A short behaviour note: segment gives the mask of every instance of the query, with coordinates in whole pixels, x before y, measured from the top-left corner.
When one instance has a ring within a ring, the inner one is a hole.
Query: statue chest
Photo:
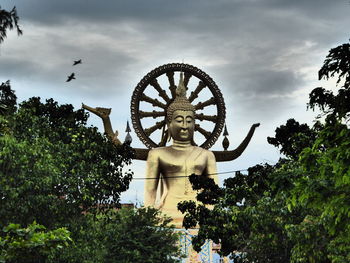
[[[165,176],[174,176],[172,175],[181,176],[187,176],[193,173],[198,174],[202,174],[206,167],[207,161],[204,155],[201,150],[196,149],[192,151],[173,151],[162,155],[159,159],[160,171]]]

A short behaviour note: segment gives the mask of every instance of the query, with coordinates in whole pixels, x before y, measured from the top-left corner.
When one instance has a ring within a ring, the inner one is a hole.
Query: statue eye
[[[188,123],[192,123],[193,122],[193,118],[189,117],[187,118],[186,119],[187,124]]]
[[[175,118],[175,121],[179,123],[182,122],[183,122],[183,118],[182,117],[179,117]]]

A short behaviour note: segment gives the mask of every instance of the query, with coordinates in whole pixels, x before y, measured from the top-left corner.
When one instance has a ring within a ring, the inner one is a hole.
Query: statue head
[[[167,123],[170,137],[176,140],[182,141],[189,140],[193,142],[193,134],[195,125],[194,120],[195,109],[193,105],[189,101],[186,97],[186,88],[183,81],[183,71],[180,74],[180,79],[179,84],[176,90],[176,96],[173,102],[168,106],[167,111]]]
[[[175,110],[173,114],[172,119],[170,123],[168,123],[168,129],[170,137],[177,141],[187,141],[192,143],[190,144],[194,144],[193,141],[194,128],[195,128],[194,112],[193,111],[183,110]]]
[[[183,77],[183,71],[182,73],[181,71],[180,76],[179,84],[176,90],[176,96],[173,102],[168,106],[167,111],[167,121],[168,125],[172,120],[173,114],[176,110],[190,111],[195,112],[195,110],[194,106],[190,103],[186,97],[186,87],[184,86]]]

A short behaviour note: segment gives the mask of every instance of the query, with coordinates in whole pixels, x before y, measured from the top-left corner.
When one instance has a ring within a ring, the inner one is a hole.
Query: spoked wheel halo
[[[135,131],[140,140],[149,148],[154,148],[166,145],[165,133],[166,127],[166,110],[175,97],[175,93],[179,78],[180,72],[184,72],[184,84],[187,88],[187,97],[196,110],[195,117],[195,139],[200,133],[203,142],[199,146],[203,148],[208,149],[214,145],[222,131],[225,121],[225,106],[223,97],[218,87],[211,77],[201,70],[191,65],[182,63],[173,63],[160,66],[148,73],[137,85],[132,95],[131,102],[131,114],[132,124]],[[150,118],[155,122],[153,123],[149,122]],[[156,135],[157,131],[160,135]]]

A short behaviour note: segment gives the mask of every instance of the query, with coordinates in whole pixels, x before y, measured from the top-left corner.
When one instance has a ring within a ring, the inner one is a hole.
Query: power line
[[[235,173],[244,171],[248,171],[248,169],[244,169],[240,170],[235,170],[223,172],[213,173],[207,175],[207,176],[214,175],[219,175]],[[166,178],[160,177],[150,177],[146,178],[133,178],[133,180],[153,180],[160,179],[164,179]],[[170,178],[180,178],[191,177],[189,176],[167,176],[166,179]]]

